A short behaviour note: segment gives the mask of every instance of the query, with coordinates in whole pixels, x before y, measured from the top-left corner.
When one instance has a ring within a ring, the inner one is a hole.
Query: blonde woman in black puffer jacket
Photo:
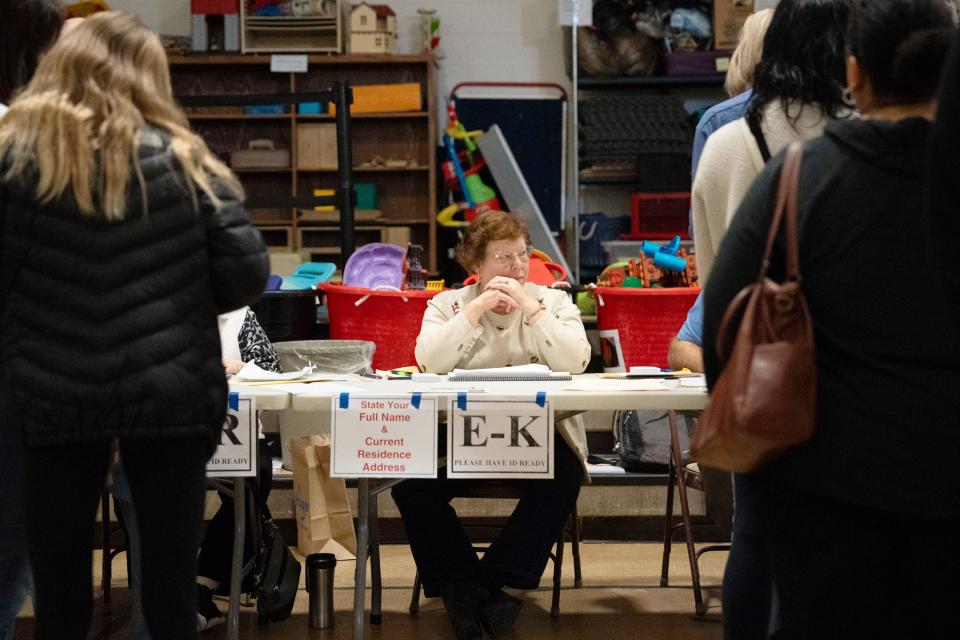
[[[192,131],[173,101],[166,57],[158,38],[131,15],[109,12],[93,16],[61,38],[42,59],[33,78],[0,123],[0,355],[2,382],[11,423],[25,440],[25,506],[30,559],[35,575],[36,638],[85,638],[91,617],[91,527],[107,470],[111,443],[118,439],[142,530],[144,616],[153,640],[196,637],[195,597],[196,547],[204,504],[204,468],[225,415],[227,394],[216,315],[252,303],[261,293],[269,269],[263,242],[246,217],[237,180]]]

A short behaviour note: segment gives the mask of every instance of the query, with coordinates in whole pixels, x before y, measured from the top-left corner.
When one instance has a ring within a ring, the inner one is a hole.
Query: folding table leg
[[[371,611],[370,620],[371,624],[378,625],[382,623],[382,587],[379,548],[378,498],[375,493],[370,496],[369,508],[370,565],[372,586],[371,601]]]
[[[111,600],[112,578],[112,558],[110,540],[110,516],[109,493],[105,488],[101,497],[101,548],[102,552],[101,565],[101,583],[103,594],[103,602],[108,605]]]
[[[702,596],[696,551],[692,535],[689,505],[687,500],[685,470],[682,459],[682,455],[679,449],[679,443],[675,412],[671,410],[668,414],[671,433],[672,447],[675,463],[677,484],[689,560],[695,600],[695,608],[698,616],[704,615],[706,611]]]
[[[667,587],[669,578],[669,563],[672,546],[672,538],[674,530],[673,523],[673,505],[674,493],[676,489],[676,469],[671,452],[670,460],[668,464],[668,478],[666,504],[664,522],[664,532],[662,556],[662,565],[660,581],[660,587]]]
[[[359,478],[358,483],[358,513],[357,552],[355,578],[353,636],[354,640],[363,640],[365,632],[365,622],[364,618],[365,608],[366,565],[369,552],[370,537],[369,526],[370,481],[366,478]]]
[[[228,640],[239,640],[239,621],[240,595],[243,565],[243,556],[246,520],[246,482],[244,478],[238,477],[233,480],[234,518],[234,535],[231,568],[230,596],[227,625],[227,634]]]

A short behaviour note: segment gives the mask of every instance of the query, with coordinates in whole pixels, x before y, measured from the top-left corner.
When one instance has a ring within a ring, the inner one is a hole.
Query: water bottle
[[[307,556],[306,561],[307,572],[306,577],[306,586],[309,596],[309,608],[308,621],[310,629],[328,629],[334,627],[334,605],[333,601],[334,575],[336,563],[336,555],[328,553],[316,553]]]

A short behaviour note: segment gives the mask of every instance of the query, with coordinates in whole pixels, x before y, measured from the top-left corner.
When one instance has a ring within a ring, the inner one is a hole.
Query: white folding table
[[[440,406],[455,398],[460,390],[479,389],[468,393],[468,397],[507,396],[531,398],[541,391],[546,392],[554,408],[556,421],[590,410],[633,409],[662,409],[670,411],[670,419],[674,420],[674,411],[700,411],[706,406],[708,396],[704,387],[680,387],[678,381],[668,381],[676,386],[667,391],[568,391],[571,381],[527,382],[414,383],[404,380],[377,380],[359,376],[343,384],[342,390],[335,383],[282,385],[290,394],[290,408],[299,411],[331,411],[333,400],[343,390],[359,394],[404,395],[416,392],[440,399]],[[358,544],[355,581],[353,638],[363,640],[365,632],[365,595],[367,558],[371,561],[372,594],[371,599],[371,623],[379,624],[381,617],[381,583],[378,545],[377,496],[400,481],[395,479],[358,478]],[[576,379],[598,378],[593,374],[587,374]]]

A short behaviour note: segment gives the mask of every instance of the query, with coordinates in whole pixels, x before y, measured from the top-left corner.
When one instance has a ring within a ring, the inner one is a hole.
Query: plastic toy
[[[384,4],[370,4],[362,2],[351,7],[349,18],[350,27],[349,48],[350,53],[357,54],[365,53],[374,54],[392,54],[397,36],[397,20],[395,12],[388,6]]]
[[[283,290],[302,290],[314,288],[321,282],[324,282],[330,279],[336,271],[336,265],[328,262],[307,262],[300,265],[290,276],[284,277],[280,288]]]
[[[604,287],[638,288],[645,287],[660,287],[667,288],[696,286],[697,274],[695,256],[687,256],[685,251],[679,248],[679,238],[675,238],[672,242],[664,246],[646,241],[643,246],[644,255],[636,259],[614,263],[605,268],[598,278],[598,285]],[[677,255],[672,255],[670,251],[675,251]]]
[[[64,8],[67,18],[85,18],[98,12],[112,10],[107,2],[103,1],[88,1],[86,2],[78,2],[67,5]]]
[[[677,255],[680,250],[680,236],[675,236],[668,244],[662,245],[648,241],[644,241],[642,245],[642,252],[648,257],[653,259],[653,263],[656,268],[682,272],[686,270],[686,259]]]
[[[426,289],[426,280],[428,273],[422,266],[424,251],[423,246],[418,244],[409,244],[403,260],[403,283],[402,288],[405,290],[422,290]]]
[[[240,51],[240,25],[239,4],[238,0],[191,0],[191,49],[196,52],[207,51]]]
[[[351,255],[345,266],[343,274],[343,284],[350,287],[400,290],[403,284],[403,262],[406,251],[402,247],[383,243],[370,243],[359,248]]]
[[[281,290],[283,282],[283,278],[278,275],[272,274],[268,276],[267,283],[265,287],[265,291],[276,291]]]
[[[629,261],[620,261],[607,266],[603,271],[598,278],[598,285],[604,287],[621,287],[624,279],[630,275],[631,265]]]
[[[548,255],[538,250],[534,250],[530,259],[527,280],[532,283],[553,288],[567,288],[571,285],[567,280],[567,273],[563,266],[553,262]],[[475,275],[471,275],[462,282],[464,286],[476,283],[477,279]]]
[[[447,107],[448,125],[443,140],[448,158],[441,166],[446,184],[451,191],[459,190],[462,200],[454,203],[443,209],[437,216],[438,222],[444,226],[464,226],[486,211],[500,209],[500,204],[493,189],[483,183],[479,173],[486,165],[479,155],[476,144],[473,139],[481,135],[481,131],[468,131],[458,119],[454,103],[450,102]],[[456,221],[452,218],[460,211],[464,211],[464,222]],[[462,142],[464,149],[459,152],[456,147],[458,141]]]

